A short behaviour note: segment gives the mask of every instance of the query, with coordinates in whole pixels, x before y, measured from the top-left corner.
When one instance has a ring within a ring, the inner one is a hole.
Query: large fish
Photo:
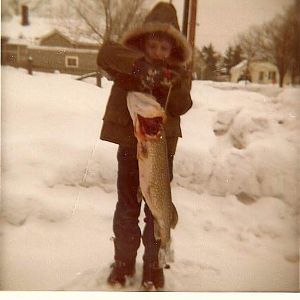
[[[172,202],[170,182],[166,138],[163,123],[166,118],[165,113],[161,106],[154,97],[148,94],[137,92],[128,92],[127,101],[127,105],[133,122],[135,135],[137,139],[137,154],[139,169],[139,176],[141,192],[146,202],[149,207],[154,218],[154,231],[155,239],[160,241],[160,264],[166,263],[166,257],[169,253],[171,240],[171,228],[174,229],[178,221],[178,217],[176,209]]]

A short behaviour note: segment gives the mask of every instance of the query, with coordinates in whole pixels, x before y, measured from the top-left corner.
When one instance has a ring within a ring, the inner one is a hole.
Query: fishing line
[[[90,165],[91,162],[93,157],[96,150],[96,149],[98,142],[98,136],[94,143],[91,153],[87,161],[87,163],[85,169],[84,174],[81,181],[74,203],[72,210],[72,214],[70,215],[74,216],[75,213],[78,208],[79,200],[81,191],[85,183],[88,172]]]
[[[164,108],[165,111],[167,111],[167,108],[170,96],[173,85],[170,85],[168,92],[168,93],[166,101]]]
[[[97,147],[98,141],[98,135],[97,138],[94,143],[91,153],[87,161],[87,163],[85,169],[84,174],[81,181],[74,203],[72,210],[71,216],[74,216],[75,213],[78,208],[78,207],[80,196],[81,191],[85,183],[90,165],[91,162]],[[172,84],[169,88],[167,97],[164,109],[166,111],[168,104],[172,88]]]

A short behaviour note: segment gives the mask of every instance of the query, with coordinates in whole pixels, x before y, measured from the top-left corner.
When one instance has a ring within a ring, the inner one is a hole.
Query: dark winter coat
[[[126,146],[135,146],[136,144],[131,117],[127,108],[127,92],[131,90],[138,90],[138,85],[132,73],[133,66],[136,61],[144,57],[143,48],[145,34],[160,31],[167,33],[175,40],[175,46],[168,62],[170,67],[182,75],[182,80],[173,86],[170,93],[167,109],[167,120],[165,125],[165,129],[168,142],[169,151],[174,154],[178,137],[182,136],[180,125],[180,116],[188,111],[192,105],[192,101],[190,95],[190,82],[186,72],[184,72],[184,65],[191,59],[191,50],[184,36],[180,33],[175,9],[172,5],[165,3],[159,3],[147,16],[143,25],[126,34],[121,43],[109,42],[105,42],[99,50],[97,61],[98,65],[111,76],[114,82],[103,119],[103,124],[100,139]],[[152,92],[161,104],[165,103],[168,92],[165,88]]]

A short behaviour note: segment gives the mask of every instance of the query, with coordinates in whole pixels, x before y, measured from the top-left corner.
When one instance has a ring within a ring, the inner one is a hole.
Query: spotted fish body
[[[174,205],[172,201],[170,184],[169,169],[167,155],[166,141],[163,129],[158,140],[151,140],[141,141],[141,145],[137,146],[143,148],[138,150],[138,156],[140,183],[141,190],[146,202],[150,209],[155,220],[154,225],[154,230],[155,238],[161,241],[161,248],[165,249],[170,241],[171,237],[170,232],[170,228],[175,228],[177,221],[177,213]]]
[[[135,133],[137,140],[137,154],[139,169],[140,188],[143,196],[154,218],[154,233],[156,240],[160,240],[160,249],[168,251],[171,239],[171,228],[175,228],[178,218],[176,208],[172,202],[169,171],[166,138],[164,128],[162,122],[152,123],[152,129],[157,127],[157,130],[150,130],[151,134],[147,134],[147,129],[145,123],[149,120],[165,120],[165,114],[159,103],[150,95],[137,92],[129,92],[127,98],[127,105],[133,121]]]

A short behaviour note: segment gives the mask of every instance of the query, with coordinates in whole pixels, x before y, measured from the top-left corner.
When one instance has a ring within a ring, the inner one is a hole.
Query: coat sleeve
[[[144,56],[141,52],[136,51],[132,49],[115,42],[108,41],[103,43],[103,44],[99,50],[97,58],[97,62],[98,66],[108,73],[114,80],[119,78],[118,77],[126,76],[131,75],[134,62],[138,59]]]
[[[188,77],[184,77],[180,82],[173,86],[170,93],[167,107],[167,111],[171,114],[175,116],[179,116],[184,114],[191,108],[193,103],[190,95],[191,85],[190,79]]]

